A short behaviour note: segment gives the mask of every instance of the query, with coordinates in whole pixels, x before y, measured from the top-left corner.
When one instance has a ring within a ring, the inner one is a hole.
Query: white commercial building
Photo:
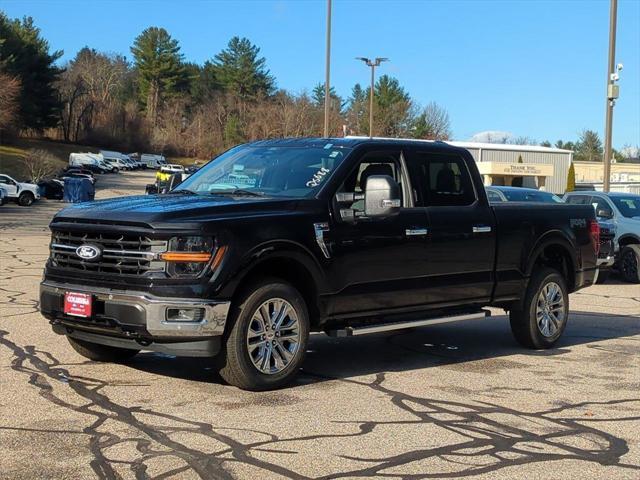
[[[476,161],[484,179],[485,185],[510,185],[541,189],[558,194],[564,194],[566,190],[569,170],[572,161],[573,151],[541,146],[450,141],[449,144],[467,149]]]

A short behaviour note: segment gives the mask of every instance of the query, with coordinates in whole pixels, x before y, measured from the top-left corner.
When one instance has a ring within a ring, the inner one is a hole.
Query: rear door
[[[464,157],[460,154],[448,151],[444,152],[431,151],[417,147],[407,153],[407,162],[415,197],[415,204],[426,208],[429,226],[427,240],[428,300],[430,304],[453,304],[467,302],[485,303],[491,299],[494,280],[494,267],[496,240],[495,218],[484,194],[479,196]]]

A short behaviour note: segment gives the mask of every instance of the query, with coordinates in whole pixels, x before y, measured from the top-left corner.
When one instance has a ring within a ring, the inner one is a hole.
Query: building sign
[[[518,176],[549,177],[553,176],[554,170],[554,166],[545,164],[515,163],[487,162],[481,162],[477,164],[481,175],[495,175]]]

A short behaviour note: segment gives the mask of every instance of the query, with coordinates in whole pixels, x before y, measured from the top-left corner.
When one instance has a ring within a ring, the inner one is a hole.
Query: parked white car
[[[167,173],[175,174],[176,173],[181,173],[181,174],[185,173],[185,169],[184,166],[177,164],[168,164],[161,167],[161,171]]]
[[[129,170],[133,169],[133,164],[129,163],[127,156],[119,152],[114,151],[100,150],[100,153],[103,157],[105,161],[115,166],[121,170]]]
[[[6,193],[9,200],[15,201],[22,206],[30,206],[35,201],[40,199],[39,189],[37,185],[30,183],[19,182],[5,174],[0,174],[0,186]]]
[[[141,154],[140,161],[145,164],[149,168],[158,169],[165,165],[166,165],[166,158],[162,155],[148,154]]]
[[[69,166],[74,167],[87,168],[98,174],[100,169],[111,173],[117,173],[118,169],[117,166],[111,164],[105,161],[103,156],[100,154],[85,152],[87,153],[70,153],[69,158]]]

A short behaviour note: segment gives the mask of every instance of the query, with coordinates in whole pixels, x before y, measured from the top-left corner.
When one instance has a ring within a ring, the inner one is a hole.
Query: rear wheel
[[[34,195],[30,192],[24,192],[22,193],[21,193],[18,199],[18,204],[21,206],[28,206],[32,205],[35,200],[35,199]]]
[[[620,260],[619,264],[620,272],[625,281],[632,283],[640,283],[640,245],[634,245],[628,245],[623,248],[620,255]]]
[[[128,360],[137,354],[140,350],[127,349],[97,344],[73,338],[67,336],[68,341],[74,350],[82,356],[91,360],[102,362],[114,362],[118,363]]]
[[[268,279],[255,284],[241,298],[230,317],[231,327],[225,338],[223,349],[218,357],[221,377],[230,384],[246,390],[267,390],[279,388],[289,383],[296,375],[305,355],[309,332],[309,319],[307,307],[302,296],[293,286],[279,279]]]
[[[551,348],[558,340],[566,327],[569,309],[569,299],[565,279],[555,270],[546,267],[538,270],[532,275],[526,293],[522,309],[514,309],[510,311],[510,322],[513,335],[520,344],[528,348],[539,349]]]

